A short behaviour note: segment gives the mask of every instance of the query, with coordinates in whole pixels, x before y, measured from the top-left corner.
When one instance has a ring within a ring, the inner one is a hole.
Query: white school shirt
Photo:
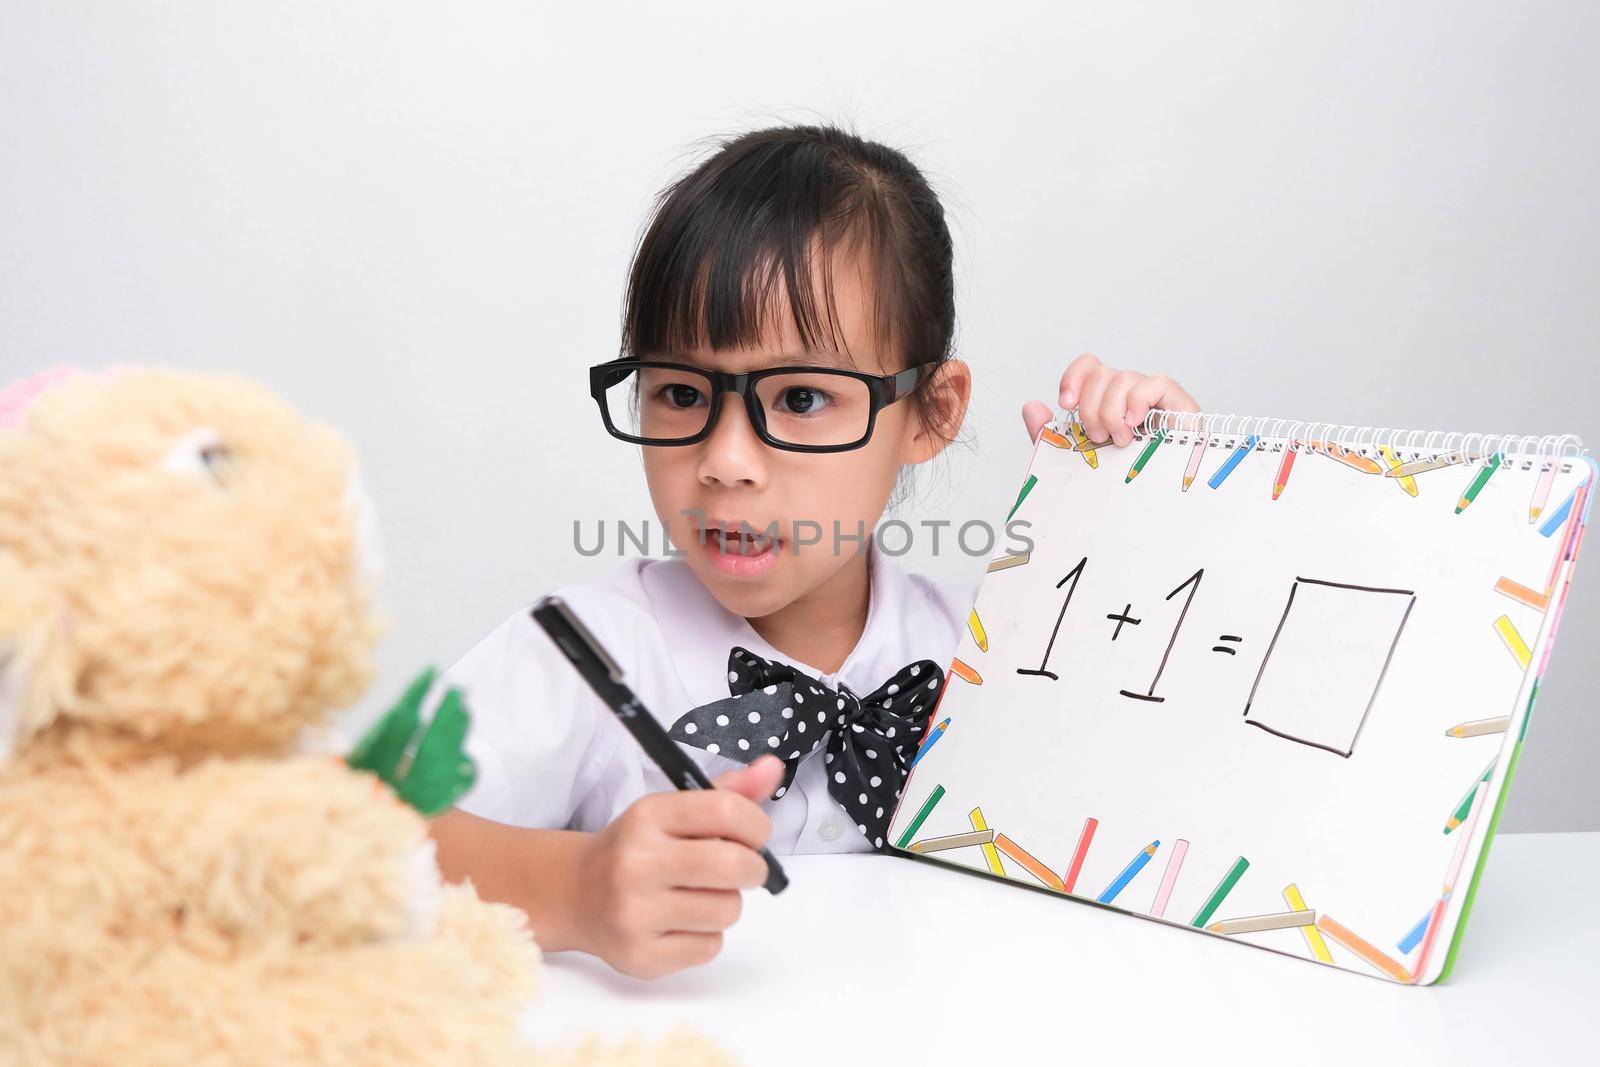
[[[619,664],[628,684],[665,728],[694,707],[728,697],[728,655],[735,644],[769,660],[788,662],[834,689],[842,681],[858,694],[867,695],[907,663],[926,658],[947,669],[975,595],[977,583],[941,583],[905,573],[873,546],[869,611],[863,634],[839,670],[829,674],[784,656],[764,641],[745,619],[724,609],[680,558],[630,560],[604,580],[571,584],[556,590]],[[518,827],[598,831],[645,793],[674,788],[524,609],[507,619],[447,671],[442,684],[461,688],[472,717],[465,750],[477,763],[478,781],[456,805],[471,814]],[[804,758],[791,785],[780,799],[762,801],[774,824],[769,849],[783,854],[870,851],[871,845],[828,792],[823,745]],[[711,778],[743,764],[690,746],[679,746]]]

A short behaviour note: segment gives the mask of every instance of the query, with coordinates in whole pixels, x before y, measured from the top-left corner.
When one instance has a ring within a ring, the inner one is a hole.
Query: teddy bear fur
[[[660,1041],[533,1050],[520,1039],[517,1022],[536,992],[540,955],[520,910],[480,901],[470,885],[442,885],[424,820],[374,777],[348,769],[340,757],[306,751],[305,738],[367,687],[376,635],[372,570],[352,452],[333,431],[307,422],[265,389],[242,381],[152,369],[74,378],[0,407],[0,1011],[0,1065],[281,1065],[718,1064],[726,1060],[711,1044],[684,1032]]]

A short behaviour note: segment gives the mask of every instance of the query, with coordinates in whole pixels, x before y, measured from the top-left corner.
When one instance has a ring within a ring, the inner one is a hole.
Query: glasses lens
[[[839,446],[859,443],[867,434],[872,409],[870,390],[865,382],[847,375],[822,372],[788,372],[762,378],[755,385],[769,436],[784,443],[807,446]]]
[[[653,441],[670,441],[693,437],[703,429],[708,419],[712,394],[712,380],[699,372],[666,367],[618,368],[609,378],[604,397],[609,417],[616,428],[629,435]]]

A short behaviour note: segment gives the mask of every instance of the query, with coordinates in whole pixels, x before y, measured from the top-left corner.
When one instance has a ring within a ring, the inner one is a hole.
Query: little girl
[[[711,960],[740,911],[742,890],[764,883],[763,844],[780,853],[882,851],[885,828],[976,591],[902,573],[870,537],[903,470],[936,457],[961,427],[970,395],[971,370],[951,353],[954,324],[952,245],[941,205],[921,174],[901,153],[834,128],[780,126],[735,138],[665,192],[637,251],[628,285],[621,358],[591,368],[591,391],[610,434],[641,446],[651,500],[678,553],[631,561],[605,580],[566,586],[557,591],[620,663],[633,690],[720,788],[677,792],[523,611],[509,618],[453,667],[446,682],[463,688],[474,717],[468,748],[479,766],[478,786],[434,826],[441,865],[450,879],[472,878],[483,896],[524,907],[545,950],[582,949],[635,976],[654,976]],[[1126,444],[1150,407],[1196,411],[1193,400],[1172,380],[1110,369],[1082,355],[1060,377],[1058,405],[1077,410],[1090,438]],[[729,716],[704,705],[794,677],[793,705]],[[1031,438],[1052,416],[1049,405],[1031,401],[1021,412]]]

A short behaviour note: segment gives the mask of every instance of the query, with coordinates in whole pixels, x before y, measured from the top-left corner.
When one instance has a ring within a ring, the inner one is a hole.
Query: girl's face
[[[690,446],[644,447],[644,466],[652,501],[673,542],[697,576],[725,608],[748,619],[770,615],[822,589],[864,553],[902,466],[931,459],[947,442],[946,435],[923,425],[912,397],[880,409],[869,441],[855,450],[833,453],[803,453],[771,448],[758,437],[738,396],[727,394],[707,439]],[[715,352],[705,348],[671,354],[672,359],[730,373],[749,372],[794,362],[885,375],[905,369],[905,359],[885,347],[874,328],[870,288],[852,259],[836,264],[832,281],[838,335],[846,351],[806,351],[794,323],[784,315],[758,346]],[[959,361],[949,360],[923,389],[940,396],[948,430],[960,426],[968,391],[967,371]],[[780,292],[767,306],[788,307]]]

